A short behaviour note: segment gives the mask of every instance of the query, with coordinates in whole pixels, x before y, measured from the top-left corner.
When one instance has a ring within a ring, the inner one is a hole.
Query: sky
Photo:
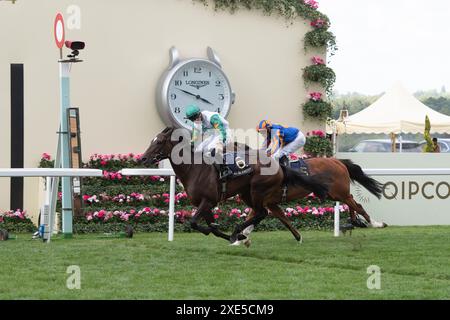
[[[319,10],[329,16],[331,23],[331,31],[336,35],[338,50],[334,56],[329,58],[329,66],[335,70],[337,78],[334,88],[340,93],[357,92],[368,94],[378,94],[387,90],[396,82],[400,82],[411,92],[422,90],[440,90],[444,86],[450,92],[450,0],[445,0],[319,0]]]

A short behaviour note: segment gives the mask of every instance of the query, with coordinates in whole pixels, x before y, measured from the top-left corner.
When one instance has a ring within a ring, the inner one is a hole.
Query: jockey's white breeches
[[[284,156],[289,156],[289,154],[293,153],[305,145],[306,139],[303,133],[299,131],[297,137],[291,142],[280,148],[273,156],[274,160],[278,160]]]

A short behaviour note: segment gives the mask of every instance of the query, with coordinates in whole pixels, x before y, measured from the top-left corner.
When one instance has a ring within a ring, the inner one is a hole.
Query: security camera
[[[85,43],[81,41],[65,41],[65,46],[68,48],[72,50],[81,50],[85,48]]]
[[[74,61],[77,60],[77,56],[79,55],[79,50],[81,50],[85,48],[85,43],[81,41],[65,41],[65,46],[73,51],[72,52],[70,55],[66,56]]]

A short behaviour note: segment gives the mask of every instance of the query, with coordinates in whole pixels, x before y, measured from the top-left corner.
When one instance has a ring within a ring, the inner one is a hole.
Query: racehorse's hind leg
[[[370,217],[361,205],[355,201],[352,195],[350,194],[343,202],[347,204],[349,208],[351,215],[352,223],[353,223],[357,226],[361,226],[356,217],[355,212],[358,214],[362,215],[364,218],[372,227],[377,228],[383,228],[387,226],[385,223],[381,223],[374,220],[370,218]]]
[[[265,218],[268,214],[268,213],[267,209],[263,208],[262,208],[258,210],[254,208],[255,214],[256,215],[247,220],[243,223],[239,225],[236,226],[234,231],[231,236],[230,241],[233,244],[239,244],[238,240],[241,240],[239,236],[245,236],[240,234],[249,227],[253,225],[253,227],[257,226],[258,223]],[[247,233],[249,234],[253,229],[252,229]]]
[[[360,204],[355,201],[356,204],[358,208],[356,211],[356,212],[364,217],[368,223],[369,223],[375,228],[383,228],[387,227],[387,224],[383,222],[378,222],[373,219],[370,218],[370,217],[365,210]]]
[[[289,220],[285,215],[283,211],[276,205],[269,205],[268,207],[271,211],[272,215],[278,218],[291,232],[297,241],[302,242],[302,237],[300,233],[294,228]]]

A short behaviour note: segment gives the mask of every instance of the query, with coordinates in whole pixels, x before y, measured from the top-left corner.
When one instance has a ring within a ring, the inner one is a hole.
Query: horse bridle
[[[169,157],[165,156],[162,152],[160,152],[158,153],[152,158],[152,162],[153,164],[160,161],[165,159]]]

